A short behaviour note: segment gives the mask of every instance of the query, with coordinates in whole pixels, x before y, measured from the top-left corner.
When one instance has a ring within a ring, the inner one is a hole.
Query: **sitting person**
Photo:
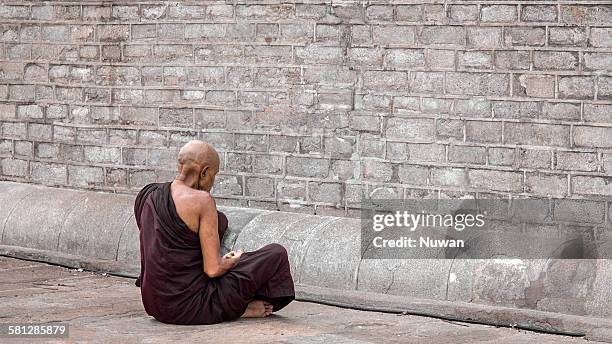
[[[195,140],[187,143],[180,149],[178,157],[178,176],[171,182],[147,184],[138,194],[135,201],[134,210],[140,238],[141,272],[135,284],[140,287],[143,304],[147,313],[163,323],[182,324],[212,324],[244,317],[265,317],[289,304],[295,297],[293,281],[285,248],[278,244],[270,244],[253,252],[232,251],[224,256],[220,256],[220,243],[228,224],[227,217],[216,209],[215,200],[210,194],[220,163],[219,156],[212,146],[202,141]]]

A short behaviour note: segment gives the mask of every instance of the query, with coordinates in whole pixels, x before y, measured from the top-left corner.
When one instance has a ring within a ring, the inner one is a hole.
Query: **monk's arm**
[[[199,232],[200,243],[204,260],[203,268],[205,273],[212,278],[220,276],[224,274],[232,268],[235,264],[235,260],[231,259],[226,259],[220,256],[220,241],[218,231],[218,219],[216,206],[213,198],[209,195],[204,195],[202,201],[202,209],[200,213]]]

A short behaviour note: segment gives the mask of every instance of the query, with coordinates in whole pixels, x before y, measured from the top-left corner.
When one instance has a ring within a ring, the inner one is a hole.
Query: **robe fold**
[[[270,244],[258,250],[244,253],[233,268],[224,275],[214,278],[207,277],[203,269],[203,258],[198,234],[190,230],[178,214],[170,190],[171,182],[147,184],[137,195],[134,206],[134,211],[140,238],[141,271],[135,285],[140,286],[143,304],[146,312],[161,322],[175,324],[212,324],[239,318],[245,311],[249,302],[253,300],[264,300],[273,304],[273,311],[279,311],[295,298],[294,286],[287,255],[285,248],[278,244]],[[217,212],[220,240],[228,226],[227,217],[221,212]]]

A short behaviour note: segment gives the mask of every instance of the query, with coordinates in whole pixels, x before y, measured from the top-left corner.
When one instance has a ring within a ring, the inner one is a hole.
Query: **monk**
[[[147,184],[137,195],[134,206],[135,216],[139,231],[141,263],[141,273],[135,284],[141,288],[142,302],[147,313],[163,323],[180,324],[212,324],[244,317],[266,317],[286,306],[295,298],[294,286],[286,249],[278,244],[270,244],[252,252],[233,251],[221,256],[220,243],[228,225],[227,217],[216,209],[215,201],[210,193],[219,170],[220,160],[218,154],[210,144],[196,139],[185,144],[180,150],[178,156],[178,174],[172,182]]]

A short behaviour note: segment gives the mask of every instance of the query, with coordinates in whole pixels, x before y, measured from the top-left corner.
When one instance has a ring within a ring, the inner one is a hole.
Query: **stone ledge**
[[[300,299],[349,307],[425,315],[449,319],[518,327],[577,335],[592,335],[599,340],[612,330],[612,293],[607,286],[612,277],[612,261],[600,260],[561,263],[549,272],[551,262],[544,260],[528,260],[512,263],[483,260],[420,259],[400,260],[361,260],[360,255],[360,232],[359,219],[355,219],[227,207],[219,207],[228,215],[230,227],[223,243],[224,250],[235,248],[253,250],[272,242],[278,242],[287,248]],[[0,203],[8,205],[0,208],[1,255],[46,262],[74,268],[102,271],[128,277],[136,277],[140,269],[138,232],[132,212],[134,196],[54,188],[0,181]],[[555,290],[552,282],[541,289],[536,303],[526,304],[519,296],[528,294],[536,282],[544,283],[528,273],[544,271],[547,279],[572,285],[563,277],[588,264],[587,277],[591,279],[590,290],[581,297],[564,295],[565,289]]]

